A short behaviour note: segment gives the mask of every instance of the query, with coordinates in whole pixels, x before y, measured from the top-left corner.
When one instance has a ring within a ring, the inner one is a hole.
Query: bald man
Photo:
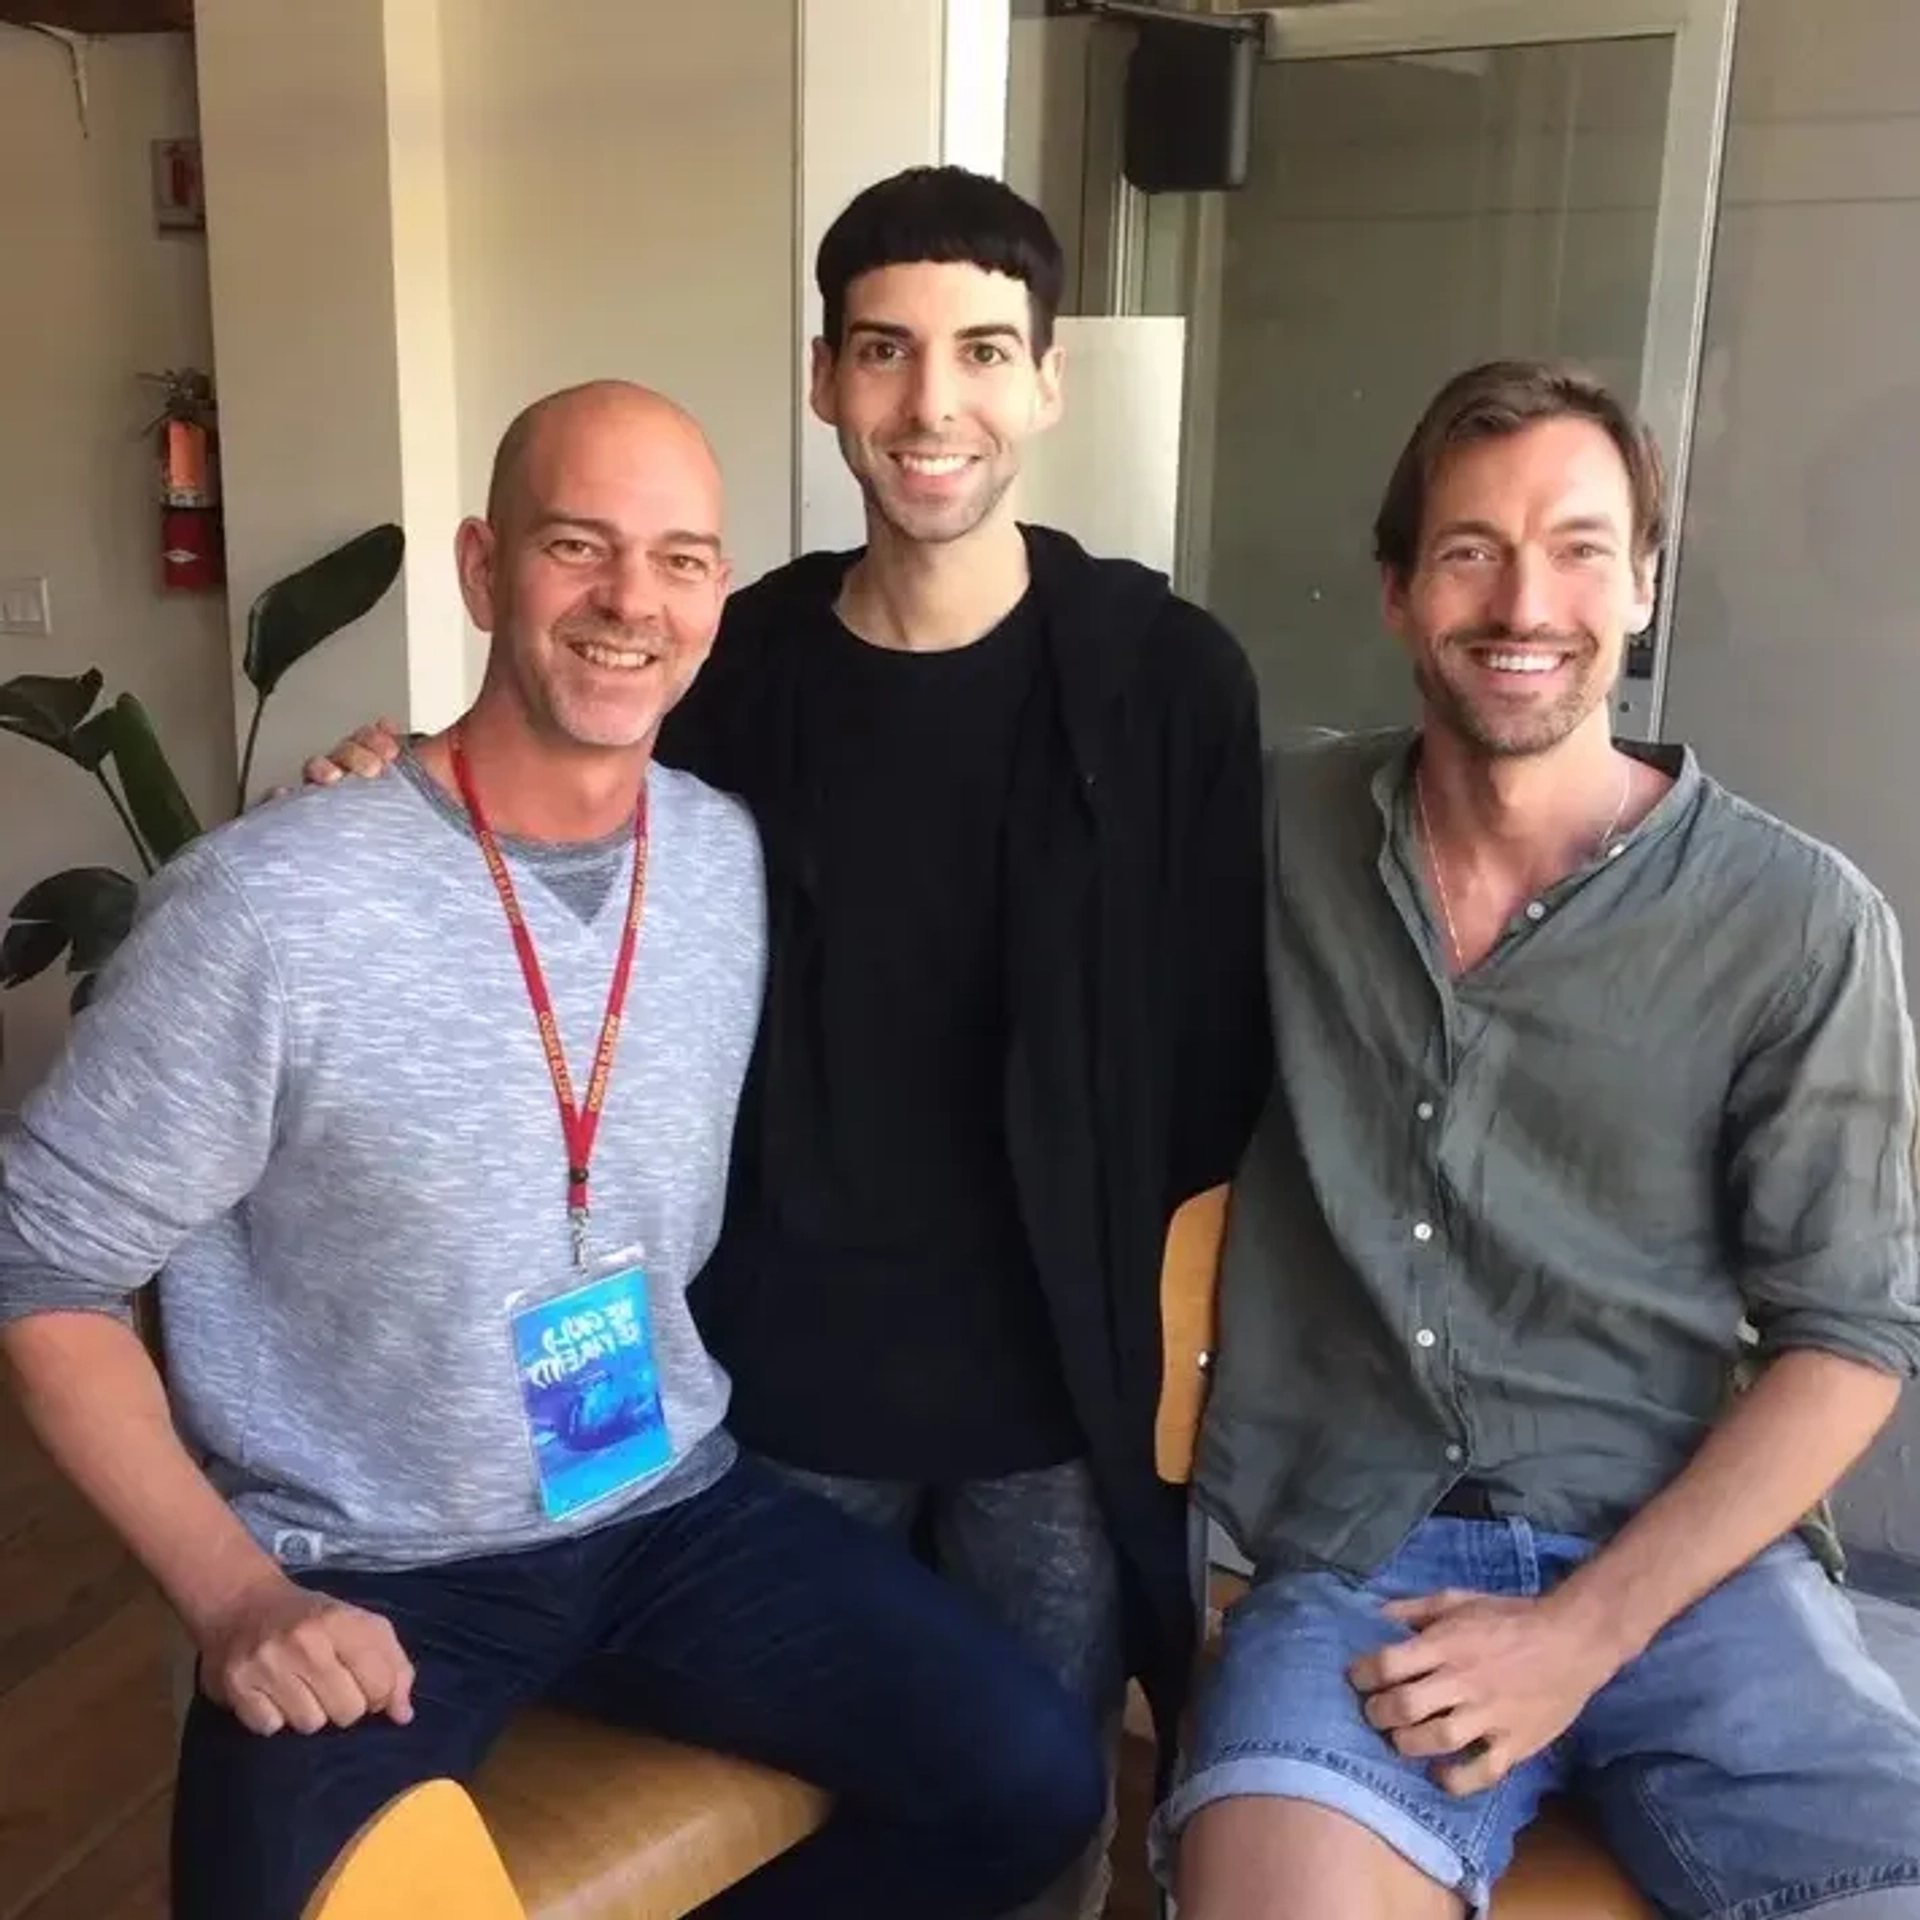
[[[432,1776],[469,1777],[514,1710],[537,1697],[793,1770],[836,1795],[828,1828],[713,1906],[726,1917],[991,1916],[1039,1890],[1079,1851],[1103,1813],[1105,1779],[1089,1719],[1036,1660],[888,1541],[740,1456],[723,1425],[728,1392],[683,1299],[719,1232],[730,1135],[764,985],[761,849],[741,805],[651,759],[654,734],[709,652],[728,582],[719,476],[699,428],[659,395],[602,383],[548,398],[502,441],[486,516],[461,525],[455,546],[465,604],[492,641],[483,688],[467,715],[404,755],[399,778],[288,797],[206,836],[161,875],[65,1054],[0,1151],[0,1339],[41,1440],[154,1576],[199,1650],[199,1685],[183,1734],[174,1831],[174,1920],[294,1920],[343,1843],[396,1792]],[[170,1396],[127,1320],[128,1297],[157,1273]]]

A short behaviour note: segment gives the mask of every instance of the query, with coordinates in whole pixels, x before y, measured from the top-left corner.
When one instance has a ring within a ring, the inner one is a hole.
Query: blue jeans
[[[986,1920],[1044,1888],[1077,1856],[1102,1817],[1107,1792],[1103,1760],[1090,1715],[1009,1634],[893,1544],[743,1459],[715,1487],[676,1506],[533,1551],[399,1573],[317,1572],[306,1583],[390,1618],[417,1669],[412,1725],[373,1719],[353,1729],[260,1738],[201,1696],[185,1726],[174,1824],[174,1920],[293,1920],[340,1848],[374,1811],[408,1785],[433,1776],[469,1777],[517,1707],[545,1697],[610,1721],[758,1760],[817,1783],[836,1795],[836,1811],[823,1830],[702,1910],[722,1920],[814,1920],[814,1916]]]
[[[1683,1920],[1769,1920],[1800,1913],[1920,1916],[1920,1722],[1862,1644],[1851,1606],[1795,1539],[1777,1544],[1678,1618],[1591,1700],[1567,1735],[1484,1792],[1456,1799],[1366,1722],[1346,1672],[1353,1661],[1408,1632],[1380,1615],[1382,1602],[1455,1588],[1527,1598],[1549,1590],[1594,1550],[1586,1541],[1536,1533],[1526,1522],[1436,1518],[1421,1524],[1389,1565],[1364,1584],[1326,1570],[1265,1574],[1227,1617],[1221,1660],[1207,1684],[1184,1777],[1155,1822],[1154,1851],[1161,1871],[1180,1828],[1205,1804],[1237,1795],[1270,1795],[1325,1804],[1367,1827],[1479,1914],[1545,1795],[1568,1790],[1586,1802],[1621,1865],[1662,1912]]]
[[[768,1461],[781,1478],[830,1500],[852,1517],[920,1546],[929,1564],[973,1595],[1044,1662],[1106,1729],[1108,1752],[1116,1761],[1127,1682],[1119,1569],[1091,1472],[1084,1460],[944,1486],[821,1474]],[[1113,1879],[1109,1858],[1118,1812],[1110,1798],[1107,1816],[1082,1860],[1045,1894],[1009,1915],[1007,1920],[1083,1920],[1104,1912]]]

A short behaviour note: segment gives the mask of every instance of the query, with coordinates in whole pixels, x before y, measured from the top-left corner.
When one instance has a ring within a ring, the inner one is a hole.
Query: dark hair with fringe
[[[1491,361],[1458,374],[1436,394],[1398,459],[1374,524],[1375,560],[1402,584],[1416,569],[1428,498],[1439,471],[1452,452],[1465,445],[1518,433],[1532,424],[1560,418],[1586,419],[1606,431],[1622,457],[1632,493],[1634,553],[1642,560],[1662,547],[1666,532],[1666,481],[1663,461],[1651,433],[1604,383],[1580,367],[1558,362],[1516,359]]]
[[[816,280],[823,308],[823,336],[835,354],[844,342],[847,291],[859,277],[882,268],[926,262],[968,264],[1021,281],[1028,289],[1031,312],[1030,344],[1036,359],[1050,348],[1064,287],[1065,268],[1061,247],[1044,214],[1003,182],[956,166],[915,166],[866,188],[840,213],[822,239],[816,259]]]

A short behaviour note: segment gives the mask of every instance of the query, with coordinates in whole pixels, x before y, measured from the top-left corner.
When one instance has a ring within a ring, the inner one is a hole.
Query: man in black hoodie
[[[1255,683],[1242,651],[1218,623],[1133,562],[1092,559],[1066,535],[1017,523],[1009,496],[1026,441],[1060,412],[1062,252],[1043,215],[1001,183],[954,168],[913,168],[858,195],[822,240],[811,397],[866,496],[866,547],[805,556],[733,597],[708,666],[661,733],[659,756],[748,801],[766,844],[771,976],[742,1110],[723,1240],[692,1297],[706,1337],[735,1382],[729,1424],[741,1442],[855,1513],[900,1531],[1035,1644],[1110,1725],[1135,1674],[1169,1740],[1184,1694],[1196,1633],[1184,1575],[1184,1497],[1155,1476],[1154,1425],[1161,1377],[1160,1260],[1169,1216],[1183,1199],[1231,1176],[1267,1090],[1271,1047],[1262,965],[1261,775]],[[1103,1855],[1047,1911],[1097,1913],[1107,1882]]]

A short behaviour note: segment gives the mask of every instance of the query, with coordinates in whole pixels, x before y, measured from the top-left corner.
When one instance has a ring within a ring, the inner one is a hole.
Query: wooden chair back
[[[1161,1480],[1184,1486],[1191,1478],[1217,1330],[1217,1283],[1227,1221],[1229,1188],[1223,1184],[1191,1198],[1179,1208],[1171,1222],[1162,1266],[1163,1378],[1156,1427],[1156,1462]]]
[[[350,1841],[304,1909],[303,1920],[526,1920],[526,1913],[475,1804],[461,1785],[441,1778],[418,1785],[395,1798]]]

